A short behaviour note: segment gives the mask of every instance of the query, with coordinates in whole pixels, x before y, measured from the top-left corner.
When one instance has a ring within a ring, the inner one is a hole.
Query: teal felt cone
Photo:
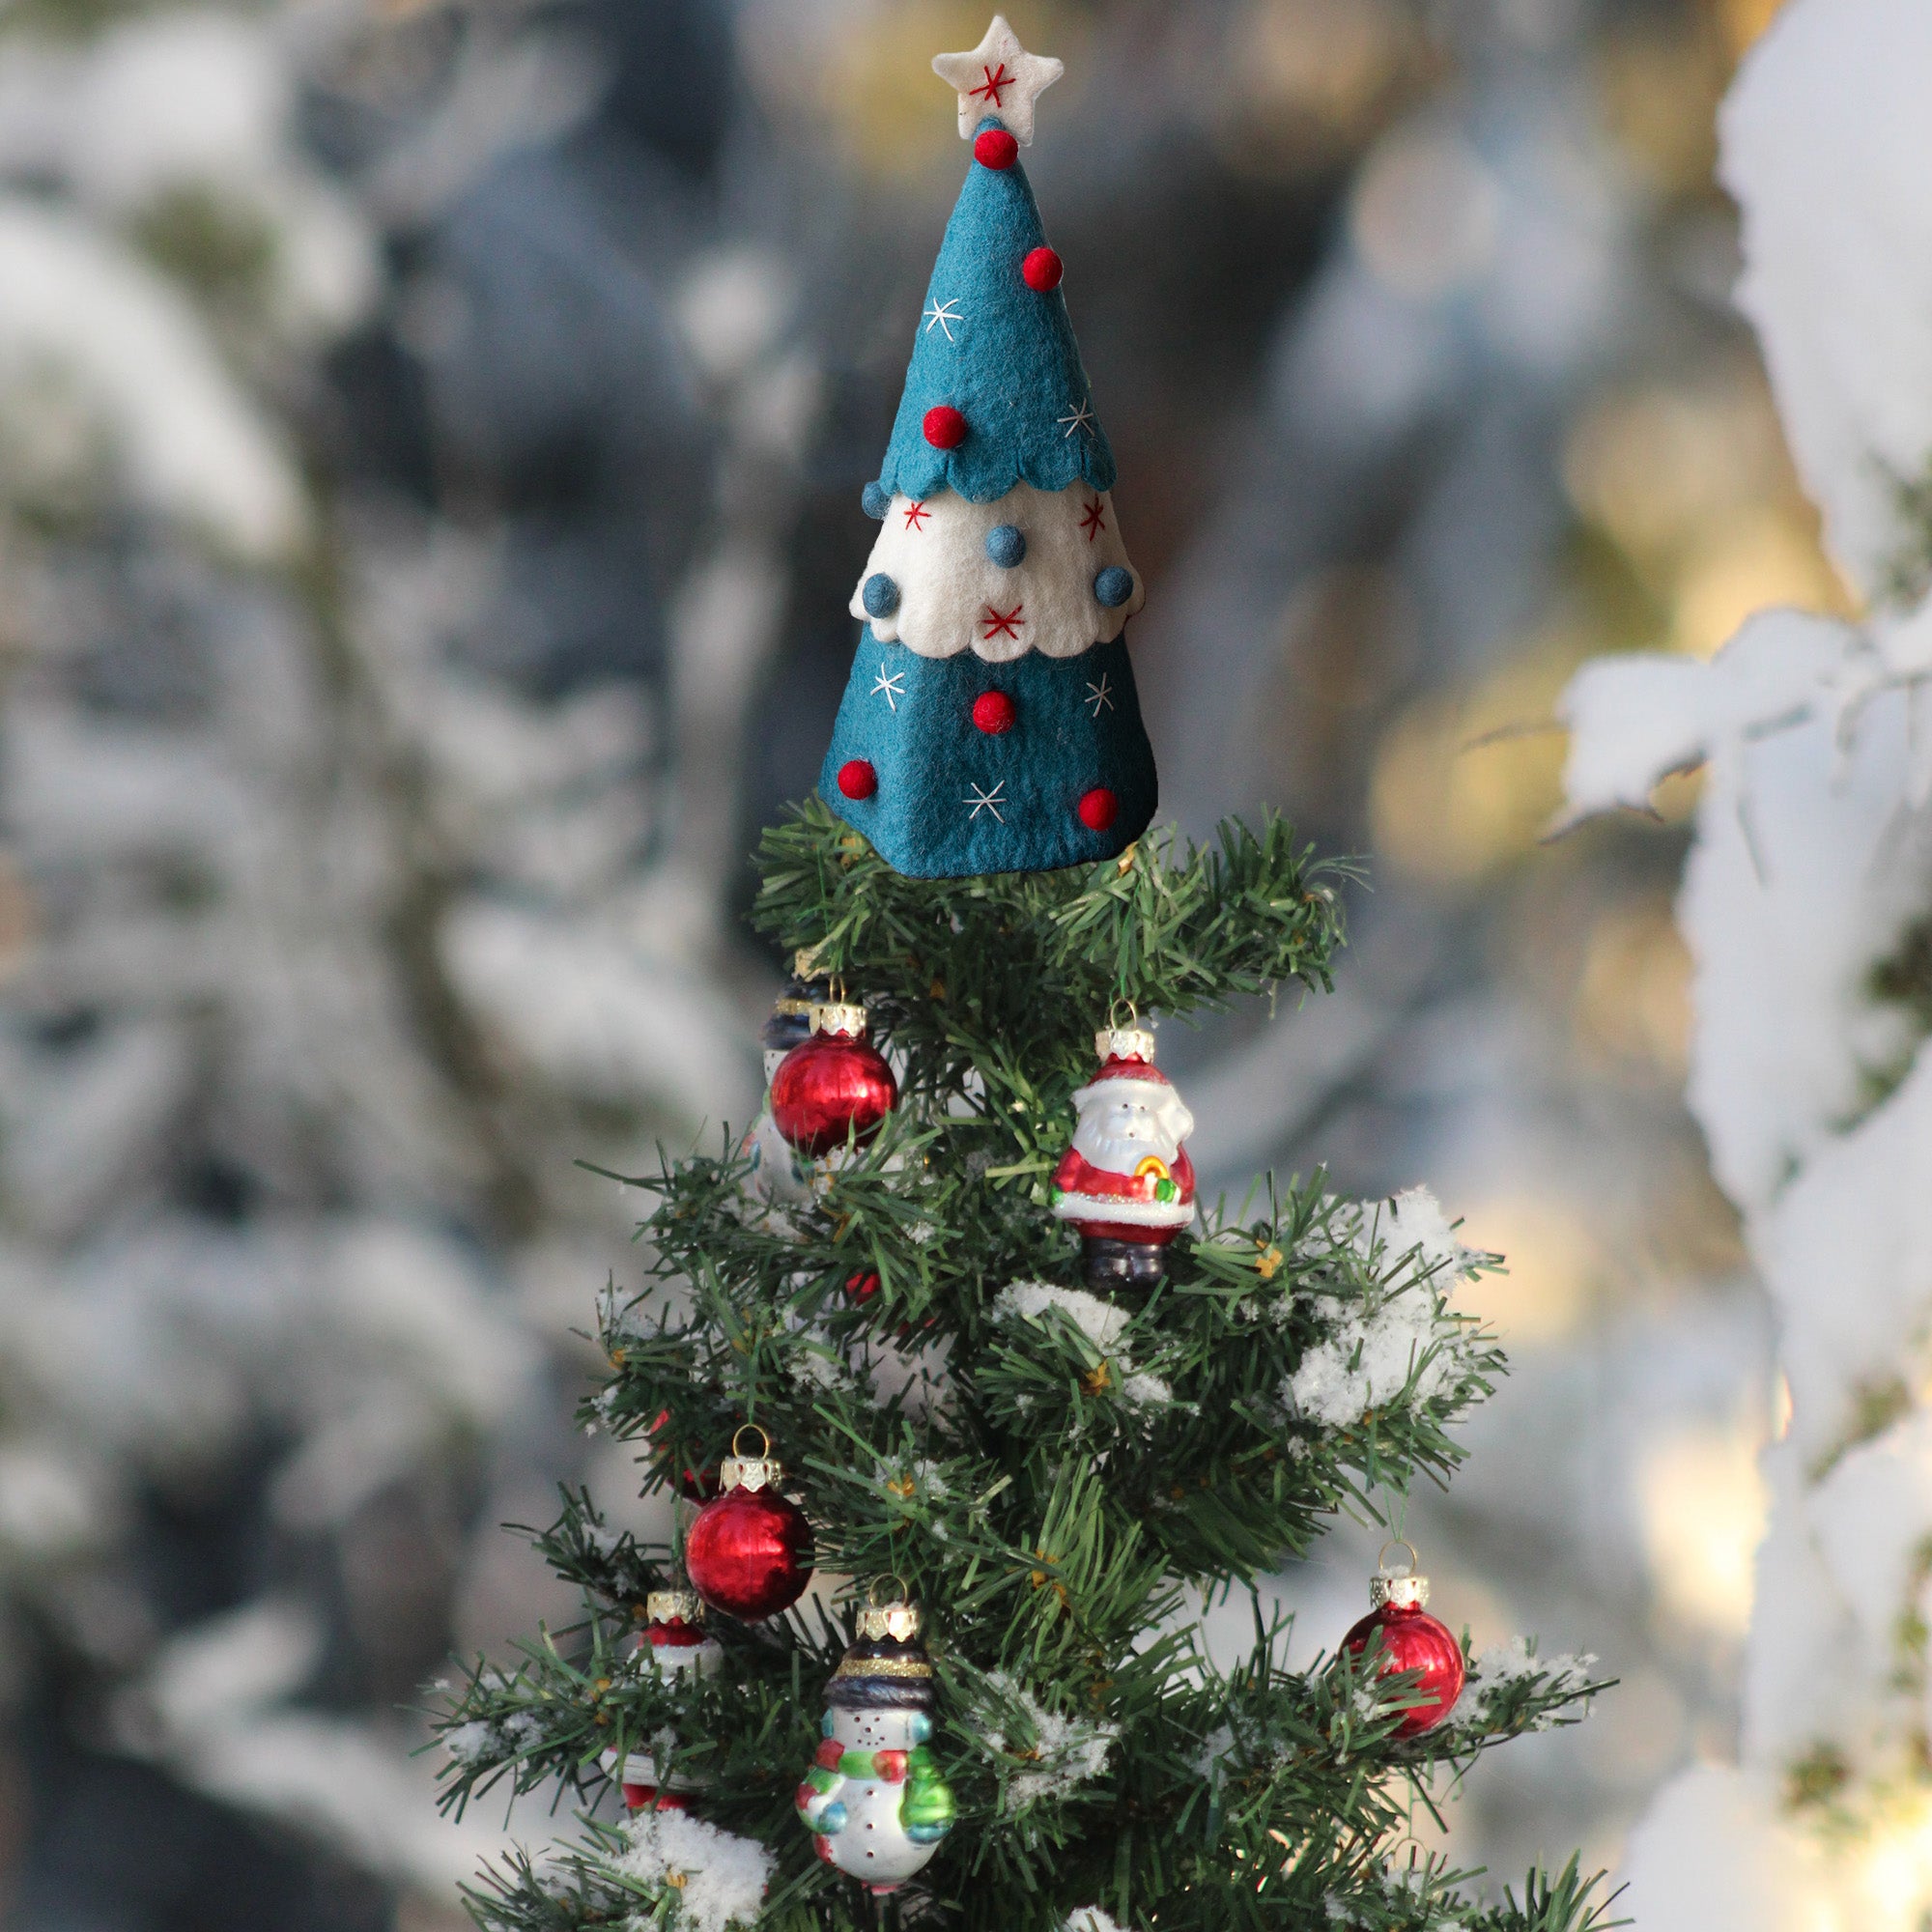
[[[1113,517],[1114,459],[1095,413],[1051,250],[1012,139],[988,117],[938,254],[882,473],[866,492],[867,508],[883,526],[852,607],[867,622],[820,777],[820,794],[902,874],[934,878],[1051,869],[1115,856],[1146,828],[1157,804],[1156,777],[1124,641],[1124,623],[1143,599]]]

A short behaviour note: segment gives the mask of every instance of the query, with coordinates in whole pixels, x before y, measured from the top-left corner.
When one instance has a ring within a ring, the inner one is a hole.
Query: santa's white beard
[[[1110,1134],[1101,1131],[1097,1124],[1079,1123],[1072,1138],[1072,1146],[1091,1165],[1110,1173],[1131,1174],[1141,1160],[1152,1154],[1171,1167],[1179,1150],[1179,1139],[1158,1127],[1150,1118],[1146,1134]]]

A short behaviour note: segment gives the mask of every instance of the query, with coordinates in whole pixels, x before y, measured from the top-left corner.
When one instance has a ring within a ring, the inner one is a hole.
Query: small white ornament
[[[932,68],[958,95],[958,128],[961,139],[970,139],[982,120],[990,117],[999,121],[1022,146],[1033,143],[1036,97],[1064,75],[1064,65],[1059,59],[1029,54],[1004,16],[996,14],[979,46],[969,51],[934,56]]]
[[[648,1671],[674,1680],[688,1674],[705,1679],[715,1674],[724,1662],[723,1646],[702,1633],[703,1604],[689,1590],[651,1591],[645,1602],[649,1627],[639,1634],[635,1657]],[[683,1795],[696,1788],[695,1780],[678,1775],[661,1789],[656,1760],[650,1753],[631,1752],[619,1763],[615,1750],[606,1750],[599,1760],[604,1773],[621,1785],[627,1809],[638,1810],[651,1805],[682,1810],[687,1803]]]

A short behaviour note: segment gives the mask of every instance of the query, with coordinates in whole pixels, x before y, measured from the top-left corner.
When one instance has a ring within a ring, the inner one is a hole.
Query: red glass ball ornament
[[[812,1573],[812,1540],[809,1521],[798,1506],[767,1485],[754,1489],[741,1482],[703,1507],[690,1529],[685,1549],[685,1568],[691,1583],[708,1605],[748,1622],[776,1615],[801,1598]]]
[[[860,800],[871,797],[877,791],[877,779],[875,769],[869,761],[854,759],[842,764],[837,776],[837,783],[841,794],[849,799]]]
[[[1018,142],[1012,134],[1004,128],[994,128],[981,131],[976,138],[973,151],[975,158],[982,165],[997,171],[1010,167],[1018,156]]]
[[[864,1008],[837,1005],[813,1009],[811,1036],[788,1053],[772,1079],[770,1100],[773,1121],[786,1143],[808,1157],[819,1157],[850,1139],[863,1146],[872,1138],[897,1099],[896,1082],[884,1057],[864,1035]]]
[[[927,411],[923,419],[923,435],[929,444],[941,449],[952,449],[963,441],[968,434],[967,418],[953,406],[941,404]]]
[[[1351,1628],[1343,1643],[1350,1654],[1360,1656],[1379,1630],[1382,1641],[1380,1669],[1383,1675],[1420,1671],[1417,1694],[1434,1700],[1416,1704],[1405,1714],[1395,1734],[1400,1737],[1414,1736],[1431,1728],[1449,1715],[1463,1687],[1464,1665],[1461,1644],[1449,1629],[1418,1604],[1406,1605],[1389,1602],[1371,1611]]]
[[[1063,278],[1064,267],[1062,260],[1051,247],[1041,246],[1029,252],[1022,263],[1022,276],[1027,286],[1037,292],[1049,292],[1058,286]]]
[[[1078,801],[1077,813],[1084,826],[1094,831],[1105,831],[1114,822],[1118,810],[1118,798],[1110,788],[1096,787],[1086,792]]]
[[[1010,729],[1016,721],[1016,705],[1010,696],[1003,692],[990,690],[980,694],[975,700],[972,709],[973,723],[980,731],[992,735],[1001,734]]]

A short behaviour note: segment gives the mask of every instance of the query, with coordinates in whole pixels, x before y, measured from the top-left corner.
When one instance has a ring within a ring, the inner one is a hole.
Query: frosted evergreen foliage
[[[715,1678],[627,1669],[644,1596],[670,1573],[673,1551],[611,1535],[579,1494],[536,1541],[554,1569],[583,1590],[583,1623],[526,1644],[513,1675],[479,1666],[446,1713],[448,1803],[561,1778],[587,1807],[563,1897],[520,1861],[493,1868],[470,1901],[490,1932],[554,1932],[593,1923],[709,1924],[702,1912],[782,1932],[873,1926],[874,1906],[817,1857],[792,1811],[856,1589],[895,1574],[925,1608],[940,1690],[932,1750],[960,1805],[958,1824],[888,1912],[998,1932],[1356,1925],[1378,1932],[1577,1932],[1601,1922],[1601,1901],[1575,1873],[1478,1905],[1466,1872],[1391,1864],[1413,1804],[1493,1744],[1577,1717],[1595,1685],[1585,1662],[1509,1656],[1451,1723],[1399,1740],[1405,1682],[1381,1679],[1374,1656],[1286,1667],[1289,1625],[1258,1622],[1252,1653],[1222,1675],[1182,1610],[1208,1585],[1245,1589],[1311,1544],[1337,1512],[1455,1468],[1457,1419],[1490,1391],[1502,1357],[1448,1292],[1475,1264],[1426,1192],[1366,1207],[1295,1183],[1179,1238],[1159,1285],[1110,1298],[1078,1287],[1076,1237],[1047,1211],[1047,1181],[1073,1126],[1072,1093],[1091,1076],[1094,1028],[1118,996],[1174,1016],[1289,987],[1324,988],[1340,932],[1335,882],[1276,821],[1198,851],[1158,838],[1090,870],[939,883],[903,878],[816,803],[766,837],[758,923],[863,994],[900,1072],[902,1102],[872,1146],[825,1165],[782,1230],[742,1209],[748,1166],[727,1152],[676,1159],[637,1183],[653,1196],[640,1285],[612,1293],[601,1328],[611,1372],[582,1417],[633,1444],[651,1487],[715,1464],[745,1419],[769,1432],[815,1525],[819,1595],[761,1626],[709,1619],[725,1659]],[[600,1756],[647,1744],[668,1776],[693,1779],[700,1829],[611,1826]],[[709,1876],[712,1837],[735,1886],[754,1850],[770,1863],[755,1912]],[[887,1386],[856,1365],[918,1352],[924,1374]],[[1309,1362],[1350,1399],[1283,1401]]]
[[[1925,192],[1932,17],[1910,0],[1792,0],[1745,65],[1722,115],[1723,177],[1741,202],[1747,261],[1739,294],[1761,337],[1781,417],[1835,554],[1874,607],[1858,624],[1773,610],[1752,617],[1711,664],[1642,656],[1589,665],[1567,693],[1572,813],[1642,804],[1666,773],[1701,767],[1705,779],[1677,912],[1696,965],[1689,1095],[1776,1314],[1789,1420],[1762,1456],[1771,1520],[1758,1553],[1737,1762],[1686,1771],[1662,1790],[1630,1845],[1631,1909],[1654,1932],[1915,1932],[1932,1912],[1932,1776],[1926,1772],[1927,1551],[1932,1548],[1932,1409],[1926,1406],[1932,1223],[1925,1179],[1932,1158],[1932,745],[1924,678],[1932,663],[1932,605],[1922,597],[1932,535],[1923,480],[1932,473],[1932,313],[1923,295],[1932,213]]]

